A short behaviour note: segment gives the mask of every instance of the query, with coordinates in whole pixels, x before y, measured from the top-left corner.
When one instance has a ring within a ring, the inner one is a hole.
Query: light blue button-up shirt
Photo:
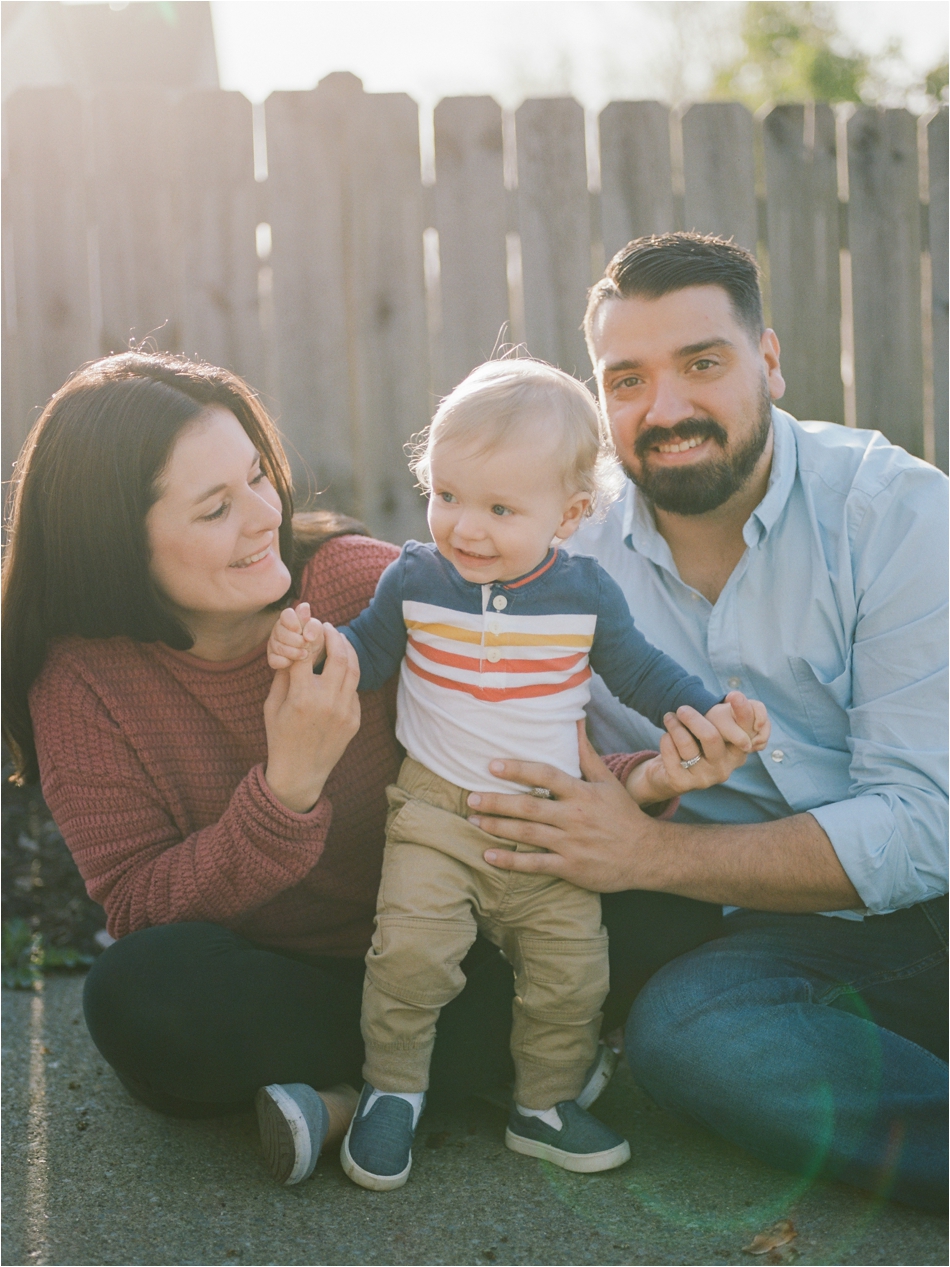
[[[774,453],[768,490],[742,530],[747,549],[714,605],[680,579],[668,545],[657,530],[650,505],[632,484],[602,523],[586,525],[569,544],[573,550],[594,555],[620,585],[641,632],[719,695],[736,688],[766,703],[773,727],[767,750],[750,758],[725,784],[683,797],[677,818],[690,823],[742,823],[768,821],[807,810],[821,824],[868,912],[886,913],[947,892],[947,478],[875,433],[818,422],[801,422],[774,408]],[[601,751],[628,751],[658,745],[659,731],[614,699],[597,679],[589,710],[593,741]]]

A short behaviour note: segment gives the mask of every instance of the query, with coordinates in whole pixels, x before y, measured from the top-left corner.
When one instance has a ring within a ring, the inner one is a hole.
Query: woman
[[[395,780],[401,756],[393,734],[394,695],[389,689],[357,696],[358,670],[347,640],[329,629],[325,669],[315,676],[305,662],[272,675],[265,662],[265,641],[281,604],[299,598],[332,625],[350,621],[367,605],[396,548],[367,538],[357,523],[327,514],[293,517],[289,471],[275,429],[252,390],[230,372],[170,355],[130,353],[107,358],[78,371],[50,401],[21,453],[3,582],[4,735],[24,781],[37,779],[93,898],[103,904],[115,942],[88,976],[83,1005],[92,1039],[134,1097],[159,1111],[190,1117],[226,1112],[256,1101],[265,1160],[277,1181],[294,1184],[311,1173],[320,1151],[341,1140],[355,1106],[362,1059],[359,1022],[364,954],[369,946],[382,856],[387,785]],[[461,1096],[495,1088],[510,1079],[511,971],[493,947],[479,939],[463,964],[467,986],[440,1016],[430,1076],[432,1094]],[[623,1022],[633,996],[653,970],[715,932],[719,909],[662,894],[608,894],[603,914],[611,936],[612,991],[607,1024]],[[590,1101],[601,1070],[592,1071]]]
[[[328,515],[292,518],[290,476],[275,429],[252,391],[231,373],[174,356],[128,353],[80,369],[50,401],[22,453],[4,579],[4,731],[23,780],[41,779],[48,804],[117,943],[96,962],[84,991],[87,1024],[98,1048],[136,1099],[162,1111],[187,1115],[223,1112],[257,1099],[265,1156],[275,1179],[295,1183],[311,1172],[319,1151],[342,1138],[357,1097],[348,1085],[320,1097],[312,1089],[359,1082],[362,1055],[359,1022],[363,959],[371,935],[383,841],[386,788],[399,770],[391,691],[357,695],[358,667],[346,640],[336,634],[320,677],[306,666],[273,675],[265,663],[265,641],[281,601],[298,596],[333,624],[349,621],[367,604],[395,548],[367,538],[355,522]],[[509,1072],[510,973],[495,952],[479,945],[467,963],[468,986],[440,1024],[433,1089],[464,1094],[503,1083]]]

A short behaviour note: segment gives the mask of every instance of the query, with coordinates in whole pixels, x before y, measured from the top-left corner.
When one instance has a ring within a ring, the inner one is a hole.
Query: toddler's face
[[[430,460],[431,489],[428,513],[429,529],[440,553],[454,565],[465,580],[481,584],[513,580],[532,571],[544,558],[554,538],[565,540],[578,527],[590,497],[585,493],[566,494],[551,440],[532,430],[522,438],[483,452],[479,446],[449,441],[434,445]]]

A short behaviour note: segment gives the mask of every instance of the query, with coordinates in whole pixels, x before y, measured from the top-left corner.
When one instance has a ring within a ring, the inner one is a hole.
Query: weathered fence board
[[[601,218],[604,254],[607,261],[628,242],[638,237],[672,231],[675,227],[670,138],[670,113],[668,108],[655,101],[609,103],[599,115],[601,170]]]
[[[266,99],[266,118],[268,162],[267,199],[272,235],[271,257],[278,364],[279,424],[286,440],[300,498],[308,501],[310,478],[317,488],[327,488],[331,505],[352,514],[358,511],[351,432],[353,411],[347,295],[348,213],[344,203],[343,168],[346,140],[344,110],[334,110],[334,96],[317,92],[277,92]]]
[[[422,256],[423,222],[416,105],[406,95],[363,95],[354,77],[334,74],[311,93],[274,94],[267,103],[270,220],[273,234],[274,295],[280,363],[281,424],[295,450],[298,485],[312,472],[319,488],[327,488],[326,502],[363,517],[378,535],[397,540],[424,532],[424,507],[406,467],[404,445],[429,419],[429,372]]]
[[[948,116],[948,109],[944,105],[927,125],[929,184],[928,220],[932,286],[933,403],[935,463],[944,471],[948,471],[948,231]]]
[[[173,111],[168,93],[149,87],[137,90],[108,88],[92,97],[94,214],[99,266],[102,323],[99,341],[102,352],[121,351],[149,336],[160,349],[181,348],[181,318],[176,291],[175,215],[177,163],[173,135]]]
[[[508,290],[506,256],[506,192],[504,186],[501,109],[490,97],[461,97],[442,100],[434,111],[436,177],[435,196],[435,226],[439,235],[441,303],[441,325],[432,380],[436,394],[444,395],[475,366],[490,357],[508,319]]]
[[[583,109],[570,98],[527,100],[516,113],[519,227],[521,238],[526,338],[529,354],[558,364],[562,368],[585,379],[592,371],[580,327],[591,276],[591,235]]]
[[[778,105],[764,119],[769,273],[771,284],[771,324],[779,331],[783,350],[783,367],[788,389],[782,405],[798,417],[844,422],[844,401],[840,365],[840,286],[838,204],[834,114],[827,105]]]
[[[734,238],[738,244],[754,252],[757,245],[757,214],[755,190],[754,121],[749,111],[739,103],[705,103],[689,106],[682,118],[682,134],[684,181],[684,228]]]
[[[90,316],[90,302],[82,102],[69,88],[21,89],[5,108],[7,171],[4,181],[4,374],[3,479],[8,478],[14,460],[38,411],[72,371],[97,352]]]
[[[254,180],[251,105],[241,93],[210,90],[187,94],[175,108],[171,129],[180,149],[176,220],[178,270],[176,311],[180,325],[179,346],[187,352],[199,352],[205,359],[241,373],[256,385],[263,386],[264,364],[258,300],[258,264],[254,232],[259,219],[259,191]]]
[[[907,111],[860,108],[848,122],[849,240],[852,262],[857,426],[877,429],[915,455],[923,457],[923,375],[921,325],[920,226],[916,121]]]

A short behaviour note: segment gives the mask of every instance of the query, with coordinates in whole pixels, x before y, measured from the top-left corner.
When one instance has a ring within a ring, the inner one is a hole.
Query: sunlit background
[[[768,100],[809,98],[906,105],[919,113],[936,103],[946,86],[947,8],[943,3],[912,0],[837,3],[649,2],[624,0],[268,0],[213,0],[210,6],[220,84],[258,101],[277,89],[310,89],[329,71],[348,70],[361,77],[368,92],[406,91],[426,107],[445,95],[490,94],[510,108],[527,96],[571,94],[593,109],[612,99],[657,98],[671,103],[715,97],[744,100],[754,108]],[[4,96],[21,83],[55,82],[55,59],[36,54],[52,4],[4,3]],[[135,1],[109,5],[114,11],[139,6]]]

